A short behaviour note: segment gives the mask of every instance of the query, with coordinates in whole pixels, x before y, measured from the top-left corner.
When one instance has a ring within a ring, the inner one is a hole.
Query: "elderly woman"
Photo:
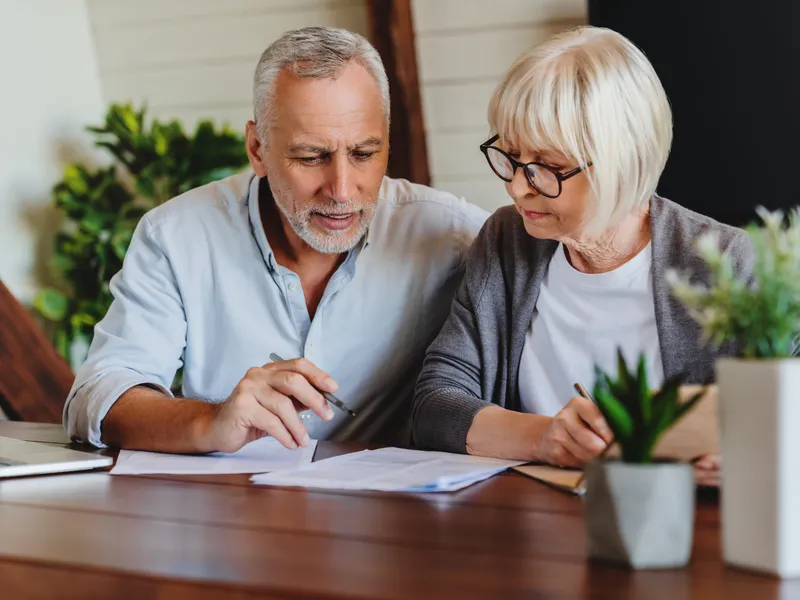
[[[650,384],[657,387],[665,378],[684,371],[688,383],[711,383],[716,354],[735,352],[730,346],[717,351],[701,343],[700,328],[670,294],[664,275],[668,268],[700,270],[692,242],[707,229],[717,229],[721,246],[732,255],[736,270],[747,276],[753,259],[744,233],[682,207],[654,193],[671,146],[672,128],[670,105],[655,71],[642,52],[624,37],[610,30],[585,27],[558,36],[517,59],[491,98],[489,118],[494,135],[480,147],[494,173],[503,180],[514,205],[499,209],[486,224],[471,249],[466,276],[444,328],[429,349],[417,387],[412,431],[417,445],[424,448],[551,463],[563,466],[580,466],[603,450],[613,435],[595,405],[572,391],[576,381],[591,390],[595,377],[594,364],[614,373],[618,346],[631,365],[644,352]]]

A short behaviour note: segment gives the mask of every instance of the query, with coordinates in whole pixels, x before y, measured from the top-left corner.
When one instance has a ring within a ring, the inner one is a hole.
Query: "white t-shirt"
[[[651,271],[652,249],[650,243],[637,256],[615,270],[600,274],[586,274],[574,269],[567,260],[564,247],[560,244],[551,261],[539,294],[530,329],[527,333],[520,364],[519,391],[523,412],[554,416],[576,395],[573,385],[578,381],[591,393],[595,380],[595,363],[614,377],[617,372],[617,348],[621,347],[629,369],[635,369],[640,352],[645,352],[650,389],[657,388],[663,381],[663,368],[656,324]]]

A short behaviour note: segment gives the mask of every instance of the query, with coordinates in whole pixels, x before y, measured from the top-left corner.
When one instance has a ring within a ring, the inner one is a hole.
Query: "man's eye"
[[[321,163],[324,157],[320,156],[314,156],[312,157],[297,157],[296,160],[302,163],[308,165],[312,165]]]
[[[361,161],[366,161],[373,157],[376,154],[373,152],[355,152],[352,155],[356,160]]]

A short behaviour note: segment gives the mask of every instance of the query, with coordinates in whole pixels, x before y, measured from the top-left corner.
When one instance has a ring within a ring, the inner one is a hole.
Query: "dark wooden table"
[[[246,475],[214,476],[110,476],[105,471],[5,480],[0,483],[0,597],[12,599],[93,598],[133,599],[348,598],[488,598],[699,599],[756,600],[800,598],[800,581],[784,582],[723,567],[720,556],[719,510],[716,498],[698,499],[693,558],[688,569],[632,572],[588,562],[581,501],[514,473],[501,475],[456,493],[436,495],[340,492],[261,487],[250,484]],[[0,435],[53,443],[67,442],[58,426],[0,422]],[[316,458],[349,452],[353,447],[321,442]]]

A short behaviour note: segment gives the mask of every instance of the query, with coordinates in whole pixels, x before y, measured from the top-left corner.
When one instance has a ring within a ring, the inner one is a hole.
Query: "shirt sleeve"
[[[123,393],[138,385],[150,385],[171,396],[169,389],[179,367],[185,345],[187,325],[181,296],[170,261],[156,238],[156,230],[146,215],[137,226],[120,272],[111,279],[110,290],[114,299],[108,313],[96,326],[86,362],[80,368],[64,407],[63,416],[64,426],[72,439],[101,447],[101,424],[110,408]]]

